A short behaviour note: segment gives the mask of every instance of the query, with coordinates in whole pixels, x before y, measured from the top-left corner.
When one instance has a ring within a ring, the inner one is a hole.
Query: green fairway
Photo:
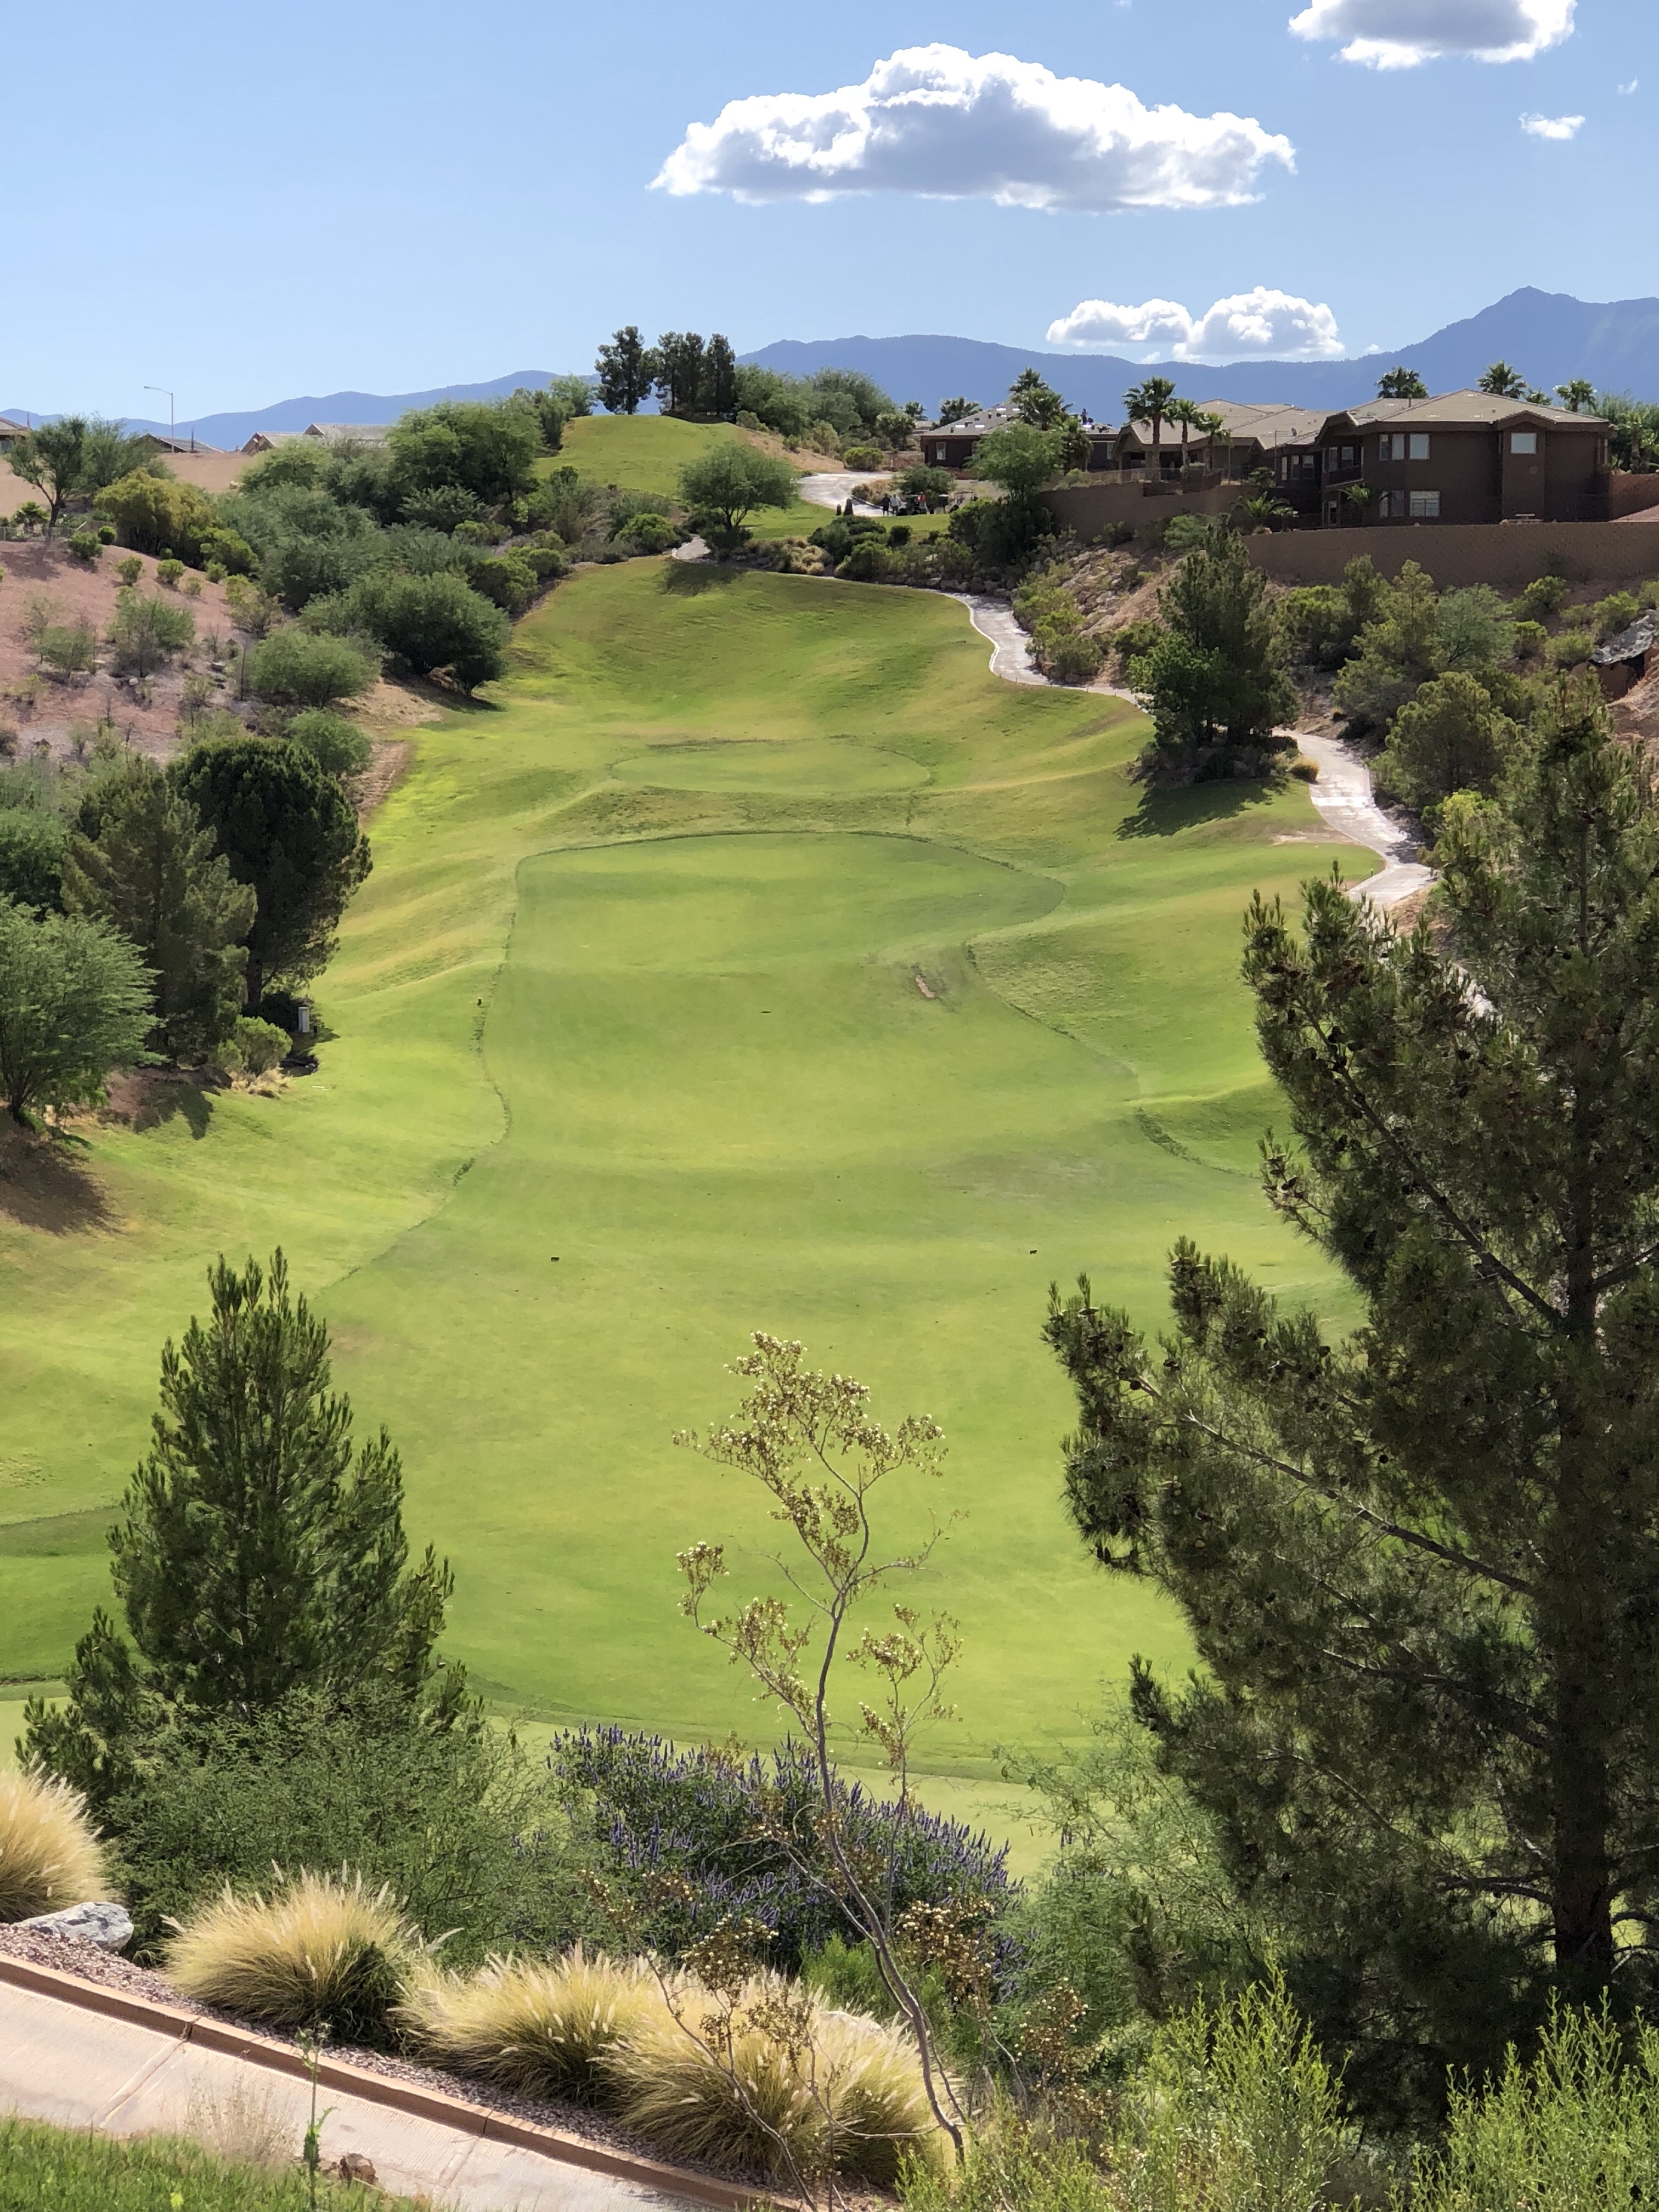
[[[631,416],[599,415],[575,418],[566,426],[560,453],[543,465],[545,471],[569,465],[601,483],[635,491],[678,497],[682,468],[721,442],[741,438],[742,434],[726,423],[695,423],[668,416],[641,415]],[[787,508],[757,509],[748,519],[753,536],[765,539],[808,535],[827,520],[827,510],[797,499]]]
[[[674,1553],[696,1537],[760,1547],[769,1524],[732,1479],[670,1446],[672,1429],[733,1409],[730,1359],[756,1326],[803,1338],[814,1360],[864,1377],[884,1415],[927,1410],[950,1437],[946,1484],[898,1509],[902,1533],[930,1507],[963,1510],[923,1592],[963,1620],[962,1725],[928,1747],[939,1770],[983,1777],[995,1741],[1078,1734],[1077,1711],[1136,1650],[1177,1661],[1180,1633],[1152,1594],[1092,1570],[1060,1510],[1058,1448],[1073,1409],[1039,1335],[1048,1283],[1089,1269],[1101,1291],[1155,1320],[1167,1246],[1185,1228],[1322,1304],[1330,1287],[1313,1255],[1267,1212],[1250,1164],[1271,1107],[1236,969],[1246,898],[1368,854],[1325,844],[1303,787],[1143,794],[1124,775],[1145,726],[1121,702],[998,683],[963,608],[933,595],[637,562],[574,578],[522,625],[501,698],[417,733],[418,760],[374,824],[374,865],[319,1001],[331,1030],[320,1074],[274,1101],[223,1096],[139,1130],[91,1129],[84,1170],[47,1204],[1,1200],[0,1674],[55,1674],[107,1582],[99,1531],[146,1434],[161,1336],[198,1309],[206,1261],[282,1242],[334,1326],[338,1378],[404,1451],[412,1535],[448,1553],[459,1577],[450,1642],[504,1710],[614,1718],[681,1735],[770,1733],[770,1718],[677,1614]]]

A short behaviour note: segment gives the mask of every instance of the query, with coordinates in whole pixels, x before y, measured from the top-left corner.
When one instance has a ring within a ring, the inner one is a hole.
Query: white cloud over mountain
[[[1192,362],[1231,360],[1254,356],[1275,358],[1330,358],[1341,356],[1345,350],[1331,307],[1261,285],[1250,291],[1218,300],[1197,318],[1179,303],[1157,298],[1132,307],[1097,300],[1083,301],[1068,315],[1052,323],[1046,334],[1049,343],[1083,347],[1152,346],[1174,359]]]
[[[1530,59],[1567,37],[1572,29],[1576,0],[1310,0],[1310,4],[1289,20],[1291,31],[1305,40],[1342,41],[1341,59],[1382,69],[1409,68],[1438,57],[1462,57],[1493,63]]]
[[[1252,199],[1264,164],[1295,165],[1292,144],[1252,118],[1224,112],[1200,117],[1170,104],[1149,108],[1125,86],[1056,76],[1044,66],[995,52],[977,57],[938,44],[901,50],[877,64],[863,83],[822,94],[777,93],[730,101],[712,124],[694,123],[653,182],[675,196],[726,191],[744,201],[823,200],[850,193],[891,192],[951,198],[986,198],[1003,205],[1094,212],[1133,209],[1202,209],[1239,204]]]
[[[1526,113],[1520,118],[1521,127],[1527,134],[1547,141],[1568,141],[1575,137],[1585,120],[1583,115],[1569,115],[1552,118],[1538,113]]]

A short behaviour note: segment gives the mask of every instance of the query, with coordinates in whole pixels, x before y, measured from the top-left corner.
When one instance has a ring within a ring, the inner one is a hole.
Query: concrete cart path
[[[841,507],[850,495],[858,505],[862,488],[873,481],[887,481],[891,472],[878,471],[833,471],[805,475],[797,481],[797,490],[800,498],[807,503],[829,508]]]
[[[97,2130],[119,2137],[161,2133],[214,2136],[239,2112],[268,2117],[298,2155],[310,2112],[310,2082],[236,2053],[198,2045],[163,2029],[88,2008],[0,1979],[0,2111],[77,2130]],[[319,2093],[323,2156],[331,2164],[352,2151],[372,2160],[380,2187],[468,2212],[684,2212],[684,2199],[489,2136],[480,2131],[381,2104],[325,2081]]]
[[[1310,787],[1313,804],[1328,822],[1348,839],[1377,854],[1385,863],[1382,870],[1351,891],[1351,897],[1365,899],[1384,910],[1432,881],[1432,870],[1411,857],[1416,848],[1410,834],[1385,812],[1375,799],[1369,769],[1352,749],[1337,738],[1297,732],[1299,750],[1319,766],[1319,781]]]

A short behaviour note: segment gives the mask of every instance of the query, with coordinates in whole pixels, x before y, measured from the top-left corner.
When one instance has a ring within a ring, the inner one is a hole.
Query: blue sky
[[[1031,0],[1021,7],[916,0],[812,9],[730,0],[715,8],[489,0],[470,10],[417,0],[286,0],[280,9],[58,0],[0,150],[0,404],[154,413],[149,383],[176,387],[179,418],[336,388],[403,391],[531,368],[583,368],[614,325],[726,330],[741,351],[779,337],[931,331],[1037,345],[1057,323],[1079,341],[1143,356],[1186,343],[1193,358],[1396,346],[1528,283],[1597,300],[1659,293],[1659,138],[1652,1],[1464,0]],[[1213,303],[1262,290],[1295,304],[1209,313]]]

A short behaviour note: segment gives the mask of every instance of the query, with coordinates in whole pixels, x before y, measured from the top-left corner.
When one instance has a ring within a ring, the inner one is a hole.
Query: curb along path
[[[308,2119],[312,2087],[294,2046],[18,1960],[0,1957],[0,2110],[65,2128],[125,2136],[194,2131],[203,2112],[253,2101],[283,2125],[297,2151]],[[693,2175],[325,2057],[318,2071],[324,2160],[331,2165],[351,2151],[372,2160],[380,2187],[472,2212],[684,2212],[694,2203],[738,2212],[760,2200],[740,2187]]]

